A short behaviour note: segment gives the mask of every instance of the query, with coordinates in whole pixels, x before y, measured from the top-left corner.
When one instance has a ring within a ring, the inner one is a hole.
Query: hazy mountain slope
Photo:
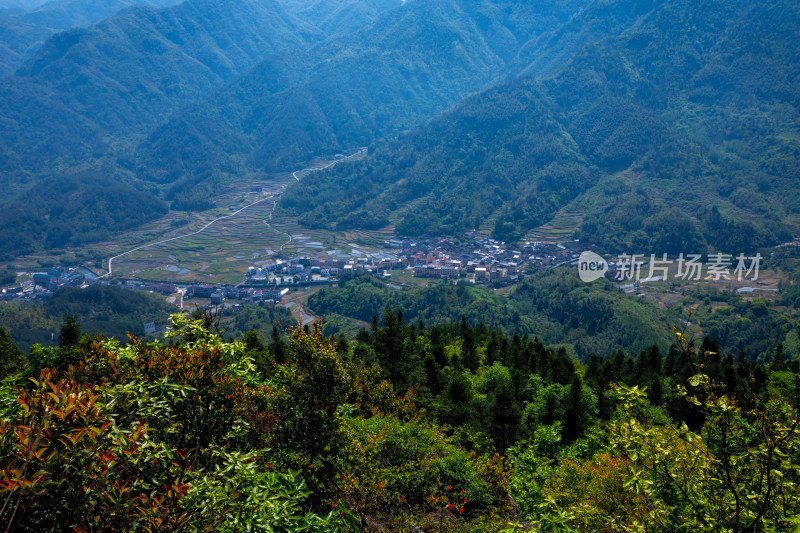
[[[26,11],[22,10],[0,12],[0,46],[14,51],[14,55],[0,55],[0,76],[11,74],[17,70],[29,56],[35,53],[48,37],[60,31],[80,27],[87,27],[111,16],[127,7],[138,5],[156,7],[164,7],[178,3],[178,0],[54,0]]]
[[[546,33],[537,36],[522,47],[517,57],[509,66],[507,70],[510,77],[522,76],[543,77],[565,64],[587,44],[604,40],[611,36],[619,35],[646,14],[663,3],[664,0],[600,0],[591,3],[564,24]]]
[[[10,226],[3,237],[5,254],[75,241],[79,234],[65,230],[75,212],[52,210],[52,198],[46,198],[40,180],[59,180],[85,170],[103,168],[138,191],[160,194],[151,182],[172,183],[165,196],[177,209],[208,205],[210,196],[232,178],[250,170],[284,168],[323,153],[333,153],[370,142],[379,136],[418,125],[469,94],[491,84],[524,43],[568,20],[587,0],[555,0],[535,6],[506,0],[414,2],[383,12],[373,23],[354,33],[330,39],[305,52],[309,44],[322,40],[325,34],[286,12],[276,2],[192,0],[168,9],[133,8],[88,29],[58,33],[13,76],[0,82],[0,170],[7,192],[5,205],[21,200],[41,204],[37,210],[14,212],[28,222]],[[125,204],[110,225],[80,234],[104,235],[142,220],[133,205]],[[132,154],[131,148],[137,139],[143,140]],[[82,229],[91,216],[79,218]],[[260,59],[265,61],[242,77]]]
[[[181,3],[181,0],[52,0],[26,13],[23,18],[28,22],[41,26],[61,30],[89,26],[105,19],[128,7],[137,6],[145,6],[157,8],[162,8]]]
[[[32,9],[46,3],[48,0],[0,0],[0,10],[25,10]]]
[[[0,142],[18,163],[16,168],[3,165],[4,172],[24,168],[27,172],[49,167],[56,159],[79,162],[105,151],[104,141],[109,137],[130,133],[157,122],[165,114],[186,103],[199,98],[248,69],[260,59],[283,50],[300,48],[319,37],[315,30],[287,14],[273,1],[235,0],[222,3],[216,0],[191,0],[183,4],[165,9],[133,8],[88,29],[72,30],[55,35],[13,77],[0,81],[0,116],[4,126],[0,131]]]
[[[341,35],[350,33],[368,24],[378,17],[382,12],[397,8],[404,4],[403,0],[317,0],[304,7],[292,12],[299,18],[319,28],[329,35]]]
[[[800,155],[798,131],[798,27],[800,7],[788,1],[726,3],[706,1],[700,10],[694,1],[667,1],[635,20],[617,36],[587,45],[547,81],[517,80],[474,97],[405,140],[377,150],[371,159],[310,177],[283,196],[282,205],[291,212],[313,211],[302,219],[307,223],[342,227],[377,226],[396,219],[400,232],[457,234],[492,220],[498,237],[517,238],[583,193],[573,207],[586,212],[583,236],[616,246],[632,240],[644,248],[673,249],[706,243],[720,248],[746,250],[788,237],[787,215],[798,212]],[[547,169],[566,169],[549,177]]]
[[[44,40],[55,32],[54,30],[34,24],[25,20],[23,15],[15,13],[11,15],[0,14],[0,50],[4,51],[0,55],[0,76],[6,76],[12,74],[24,61]]]
[[[797,134],[800,121],[800,66],[798,60],[800,5],[784,1],[729,3],[709,2],[699,10],[693,2],[675,1],[654,12],[648,20],[602,48],[591,48],[558,79],[547,82],[548,90],[563,111],[568,128],[582,149],[609,172],[630,169],[619,178],[607,180],[587,194],[587,200],[579,208],[587,210],[584,235],[618,247],[634,238],[656,249],[683,246],[674,234],[700,231],[709,245],[735,253],[789,238],[794,229],[786,224],[800,209],[800,145]],[[625,201],[633,193],[644,199],[639,211],[632,211]],[[678,218],[667,208],[676,206],[684,215]],[[642,229],[656,241],[648,243],[641,234]],[[575,96],[578,86],[585,90],[580,99]]]
[[[19,64],[22,60],[20,54],[10,49],[4,45],[0,43],[0,77],[3,77],[12,74],[14,69],[14,65]]]
[[[318,31],[284,12],[275,2],[194,0],[168,9],[132,8],[91,28],[58,33],[13,76],[0,81],[0,178],[4,186],[0,241],[3,256],[102,237],[165,213],[166,207],[150,187],[113,166],[98,164],[112,145],[125,147],[126,137],[156,123],[173,110],[208,93],[268,55],[288,49],[298,49],[321,37]]]
[[[209,168],[233,169],[244,161],[247,167],[272,170],[286,167],[320,153],[332,153],[367,143],[382,135],[418,125],[469,94],[491,84],[525,41],[564,22],[583,2],[555,2],[536,6],[501,0],[477,2],[458,1],[426,2],[417,0],[383,14],[373,24],[353,34],[322,43],[303,57],[286,58],[283,66],[271,60],[217,94],[206,103],[174,118],[154,133],[139,148],[139,170],[164,169],[158,180],[179,181],[178,188],[192,188]],[[182,147],[182,153],[201,156],[173,158],[177,147]]]
[[[597,179],[597,173],[592,171],[576,145],[556,119],[533,80],[518,80],[492,89],[465,101],[409,139],[380,149],[367,161],[300,183],[285,193],[281,206],[301,217],[302,222],[313,225],[332,225],[341,229],[357,226],[379,227],[387,224],[392,213],[403,217],[397,231],[408,234],[454,234],[478,226],[502,204],[523,199],[535,222],[543,223],[546,216],[574,197]],[[347,198],[346,207],[326,200],[335,192]]]
[[[416,126],[468,95],[489,85],[516,55],[521,45],[569,20],[589,0],[553,0],[535,5],[503,0],[444,0],[433,2],[413,0],[379,15],[373,23],[351,34],[338,36],[302,51],[325,34],[284,11],[276,2],[193,0],[165,10],[133,8],[88,29],[58,33],[12,77],[0,82],[0,167],[8,192],[6,203],[22,198],[33,202],[41,180],[61,173],[108,167],[111,173],[139,190],[159,195],[155,181],[175,209],[208,206],[210,196],[243,172],[285,168],[323,153],[334,153],[371,142],[380,136]],[[69,225],[70,212],[53,212],[38,220],[32,209],[27,217],[36,231],[16,231],[13,225],[4,236],[7,253],[76,241],[77,234],[59,229]],[[142,219],[128,204],[122,207],[119,220],[102,228],[104,235]]]

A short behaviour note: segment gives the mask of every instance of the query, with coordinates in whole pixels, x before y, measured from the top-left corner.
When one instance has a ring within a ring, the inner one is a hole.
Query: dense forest
[[[618,347],[637,353],[655,343],[665,349],[670,330],[665,324],[679,321],[679,315],[660,310],[651,304],[626,295],[609,281],[588,285],[581,282],[575,273],[565,269],[553,269],[526,278],[506,294],[497,294],[490,289],[465,282],[454,285],[443,282],[408,290],[399,290],[374,277],[362,276],[340,282],[339,288],[326,288],[309,297],[308,308],[320,316],[336,314],[368,322],[388,305],[403,309],[407,320],[422,320],[430,325],[458,321],[463,314],[470,323],[483,323],[493,329],[512,336],[515,332],[539,335],[546,344],[565,344],[580,358],[585,360],[593,352],[606,353]]]
[[[191,318],[173,316],[173,331],[163,343],[120,342],[83,335],[75,319],[64,320],[57,348],[33,347],[28,360],[0,330],[3,382],[0,392],[0,445],[3,451],[0,522],[10,531],[31,531],[67,527],[75,530],[224,531],[258,530],[271,531],[518,531],[532,527],[547,531],[683,531],[791,531],[800,513],[797,462],[800,458],[800,368],[778,349],[764,365],[721,350],[713,339],[696,342],[677,330],[666,353],[655,346],[631,357],[620,350],[590,357],[585,365],[527,335],[506,336],[481,324],[472,327],[465,319],[440,326],[407,321],[402,312],[388,308],[354,339],[325,338],[318,324],[277,335],[266,345],[249,332],[242,341],[224,343],[214,331],[214,317],[200,313]]]
[[[499,240],[514,241],[548,221],[559,208],[581,215],[583,221],[578,236],[614,249],[634,245],[646,252],[675,252],[702,247],[729,250],[751,250],[789,240],[793,230],[787,222],[798,209],[795,187],[798,168],[797,122],[800,90],[794,57],[800,13],[795,2],[714,3],[701,10],[688,1],[659,2],[620,33],[583,47],[548,76],[519,77],[469,98],[424,127],[397,140],[376,144],[369,159],[313,175],[284,195],[281,204],[286,213],[296,216],[307,226],[339,229],[384,227],[393,222],[400,233],[411,235],[458,235],[476,228],[489,228]],[[619,18],[630,14],[624,7],[638,2],[618,2],[608,8]],[[587,11],[587,27],[595,13]]]
[[[47,301],[34,303],[20,302],[4,302],[0,307],[0,327],[4,328],[16,344],[26,351],[34,344],[50,346],[58,344],[58,331],[64,317],[73,316],[89,334],[100,334],[125,342],[128,332],[143,338],[144,334],[144,322],[152,322],[162,331],[167,325],[170,314],[175,312],[175,307],[164,302],[162,297],[144,292],[105,286],[97,284],[84,289],[66,288],[58,291]]]
[[[35,2],[42,5],[27,5],[23,2],[14,6],[14,0],[4,0],[0,5],[0,77],[13,74],[24,62],[38,50],[47,38],[59,31],[88,26],[106,19],[124,8],[136,5],[159,7],[163,7],[177,3],[177,0],[58,0]]]
[[[717,339],[724,350],[735,353],[744,352],[754,359],[767,359],[779,344],[784,344],[790,356],[800,358],[795,300],[800,283],[788,284],[783,297],[778,302],[746,297],[736,292],[707,286],[686,293],[668,309],[663,309],[654,302],[633,294],[628,294],[607,280],[584,284],[572,269],[546,269],[525,277],[515,286],[500,294],[489,288],[473,285],[464,281],[456,285],[442,282],[400,291],[374,276],[360,276],[342,280],[337,288],[326,288],[309,297],[308,308],[321,317],[335,315],[368,322],[388,305],[403,309],[408,320],[421,320],[430,325],[457,321],[463,314],[471,324],[480,322],[493,329],[509,335],[526,333],[538,335],[546,345],[563,345],[584,363],[593,353],[609,353],[618,347],[635,354],[653,345],[666,350],[669,337],[669,325],[691,320],[703,334]],[[336,333],[337,327],[328,327],[326,333]]]

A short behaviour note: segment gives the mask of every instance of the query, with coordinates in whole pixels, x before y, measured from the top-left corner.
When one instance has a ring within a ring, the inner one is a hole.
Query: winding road
[[[249,208],[262,203],[268,200],[277,198],[274,194],[247,205],[236,211],[228,215],[212,220],[200,229],[196,231],[136,247],[109,258],[108,263],[108,272],[99,278],[104,278],[111,277],[113,273],[112,264],[114,260],[137,251],[171,242],[196,235],[201,233],[219,221],[232,218]],[[310,172],[324,170],[344,161],[354,158],[365,153],[367,148],[361,148],[356,152],[349,156],[337,159],[327,164],[322,166],[303,169],[292,172],[292,176],[296,181],[300,181],[298,174],[302,172]],[[284,232],[280,232],[272,226],[268,221],[264,222],[280,233],[284,233],[290,239],[280,247],[280,251],[287,245],[292,242],[292,236]],[[269,216],[270,222],[272,217],[273,210]]]

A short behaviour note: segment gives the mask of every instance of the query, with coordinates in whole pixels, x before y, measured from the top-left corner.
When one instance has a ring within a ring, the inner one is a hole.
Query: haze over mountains
[[[49,36],[61,31],[79,27],[86,27],[105,19],[128,7],[139,6],[164,7],[178,3],[178,0],[53,0],[45,2],[16,3],[12,0],[0,1],[0,76],[10,75],[20,67],[26,59],[35,53]]]
[[[787,222],[798,213],[798,55],[798,5],[785,2],[720,3],[697,10],[694,2],[664,2],[637,18],[626,15],[645,12],[640,2],[617,2],[612,4],[630,24],[623,32],[589,44],[551,74],[539,79],[521,77],[471,98],[402,141],[379,148],[370,160],[309,178],[285,196],[282,204],[309,224],[341,228],[381,226],[395,220],[399,232],[407,234],[457,234],[493,220],[496,237],[514,240],[549,219],[556,211],[576,199],[575,211],[585,214],[584,235],[614,247],[633,240],[645,250],[675,252],[704,244],[720,248],[748,250],[789,238],[792,231]],[[548,62],[537,58],[533,70],[549,71]]]
[[[562,210],[583,215],[581,235],[612,248],[630,244],[670,252],[690,246],[748,250],[787,239],[797,233],[799,159],[798,88],[800,7],[788,0],[713,2],[621,0],[613,1],[566,0],[532,4],[500,0],[317,1],[192,0],[164,9],[133,7],[94,26],[56,34],[12,76],[0,80],[0,176],[8,192],[2,203],[0,248],[8,256],[45,247],[102,238],[173,209],[207,208],[214,194],[246,172],[288,170],[316,156],[376,143],[368,160],[310,176],[284,195],[281,208],[309,225],[336,228],[395,226],[402,233],[456,235],[475,227],[489,227],[500,239],[518,239]]]

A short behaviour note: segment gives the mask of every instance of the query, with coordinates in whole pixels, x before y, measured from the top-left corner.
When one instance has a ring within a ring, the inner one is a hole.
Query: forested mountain
[[[17,9],[2,10],[0,5],[0,48],[6,50],[6,54],[0,54],[0,77],[12,74],[39,48],[48,37],[60,31],[80,27],[85,27],[98,22],[115,14],[124,8],[136,5],[156,7],[165,7],[179,2],[177,0],[53,0],[38,6],[31,6],[29,10]]]
[[[127,334],[144,335],[144,322],[153,321],[160,329],[166,327],[170,313],[175,311],[175,307],[166,303],[161,297],[144,292],[105,286],[97,284],[85,289],[71,288],[62,289],[45,303],[4,303],[0,308],[0,328],[4,328],[16,344],[27,352],[34,343],[49,346],[58,344],[58,334],[65,317],[72,316],[80,323],[83,331],[89,335],[101,334],[124,342],[128,339]]]
[[[125,138],[156,124],[174,109],[203,96],[243,72],[268,55],[303,48],[323,37],[319,31],[287,13],[274,1],[238,0],[222,3],[211,0],[191,0],[180,5],[160,10],[144,7],[133,8],[90,28],[57,33],[14,75],[0,81],[0,169],[6,193],[3,202],[0,245],[3,255],[66,242],[87,231],[97,237],[146,221],[153,213],[164,214],[164,204],[147,185],[123,172],[111,161],[95,164],[114,146],[125,145]],[[104,188],[116,191],[114,195],[98,195]],[[53,194],[66,188],[68,194]]]
[[[457,234],[476,227],[493,228],[496,238],[516,240],[561,210],[584,217],[579,236],[613,248],[636,245],[643,251],[669,252],[706,246],[744,252],[791,237],[800,207],[797,179],[800,145],[798,127],[798,6],[786,0],[709,3],[702,8],[682,0],[557,0],[537,5],[501,0],[390,3],[237,0],[222,7],[211,0],[193,0],[167,9],[133,8],[88,29],[58,33],[14,75],[0,82],[0,170],[7,192],[5,206],[40,200],[35,215],[24,209],[12,213],[22,220],[2,236],[6,255],[73,240],[76,211],[53,209],[43,182],[79,184],[71,198],[87,198],[82,176],[110,181],[148,206],[143,212],[118,211],[101,229],[106,234],[134,225],[167,208],[188,209],[208,205],[209,197],[245,172],[282,170],[317,156],[376,142],[368,160],[314,175],[285,194],[280,208],[311,226],[345,228],[393,225],[404,234]],[[81,235],[100,235],[89,226],[79,225]]]
[[[542,77],[546,76],[563,65],[581,50],[583,46],[616,36],[630,28],[650,12],[662,4],[664,0],[604,0],[591,2],[562,25],[535,37],[523,46],[515,59],[507,68],[508,78],[514,78],[519,76]]]
[[[251,169],[279,170],[322,153],[332,153],[374,141],[377,136],[414,127],[497,78],[526,42],[568,20],[587,0],[561,0],[537,7],[503,0],[479,3],[458,1],[434,2],[412,1],[378,15],[373,24],[311,47],[326,34],[285,11],[280,4],[239,0],[222,8],[209,0],[194,0],[165,10],[133,8],[86,30],[74,30],[56,35],[13,76],[0,83],[0,164],[11,202],[30,192],[38,195],[40,179],[59,181],[89,168],[98,169],[126,186],[160,196],[179,208],[190,209],[200,197],[204,206],[225,179]],[[71,219],[45,216],[43,236],[9,231],[2,249],[17,254],[37,242],[53,242],[50,225],[70,226]],[[382,3],[368,9],[344,2],[330,17],[351,13],[359,21],[391,6]],[[293,3],[293,10],[324,26],[322,5]],[[138,222],[139,216],[124,217],[123,225],[104,229],[113,231]],[[266,57],[249,74],[235,78]]]
[[[175,108],[203,96],[271,54],[300,47],[321,37],[317,31],[284,12],[275,1],[236,0],[222,4],[212,0],[192,0],[177,6],[160,10],[142,7],[131,9],[88,29],[77,29],[55,35],[15,75],[0,82],[1,108],[4,126],[0,131],[0,142],[4,149],[3,167],[11,171],[33,172],[53,167],[55,161],[81,162],[105,151],[107,138],[141,130]]]
[[[51,0],[38,5],[23,6],[10,3],[6,8],[0,3],[0,77],[13,74],[21,65],[43,45],[47,38],[60,31],[90,26],[110,17],[120,11],[131,6],[165,7],[180,3],[180,0]],[[345,34],[367,25],[382,12],[402,5],[402,0],[384,0],[380,1],[358,0],[321,1],[313,2],[281,2],[288,12],[327,34]]]
[[[276,171],[320,153],[335,153],[346,148],[366,144],[380,136],[414,127],[466,96],[491,84],[521,46],[533,37],[563,22],[585,2],[576,0],[537,5],[499,0],[479,3],[451,0],[442,2],[411,1],[380,16],[373,24],[347,36],[331,39],[302,55],[270,59],[208,100],[166,122],[141,145],[138,160],[142,172],[163,168],[164,176],[155,179],[180,180],[182,189],[192,187],[213,167],[232,171],[242,166]]]
[[[672,252],[705,244],[719,248],[749,250],[790,237],[792,230],[785,222],[800,209],[797,177],[800,170],[798,50],[800,11],[796,3],[785,1],[728,3],[711,1],[700,10],[694,2],[669,0],[650,11],[637,8],[623,32],[589,44],[547,77],[516,79],[471,98],[412,135],[377,148],[370,159],[310,177],[283,196],[282,205],[291,213],[303,215],[305,224],[333,227],[377,227],[396,220],[398,231],[409,234],[440,233],[456,234],[493,221],[497,238],[517,239],[565,205],[585,214],[582,235],[611,246],[634,242],[645,250]],[[549,72],[546,64],[522,72]]]
[[[291,13],[322,30],[328,35],[345,34],[357,30],[371,22],[382,12],[399,7],[404,4],[404,0],[303,0],[296,2],[289,0],[282,0],[284,7]]]

